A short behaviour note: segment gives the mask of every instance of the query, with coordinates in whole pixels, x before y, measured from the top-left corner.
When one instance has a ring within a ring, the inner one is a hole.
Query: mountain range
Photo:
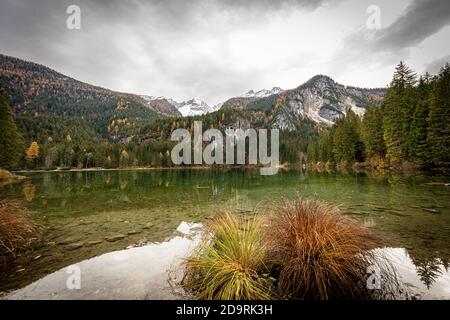
[[[0,54],[0,85],[4,87],[10,98],[10,103],[16,115],[43,116],[56,116],[75,117],[93,124],[102,131],[111,131],[112,122],[119,119],[121,123],[136,125],[160,118],[175,117],[200,116],[220,110],[235,108],[244,110],[251,113],[262,113],[269,117],[271,126],[286,130],[295,130],[299,122],[308,119],[322,125],[331,125],[350,110],[362,116],[367,106],[381,103],[386,90],[385,88],[367,89],[341,85],[326,75],[317,75],[298,87],[286,90],[276,87],[269,90],[249,91],[239,96],[231,98],[215,106],[210,106],[205,102],[196,98],[182,102],[178,102],[170,98],[118,92],[81,82],[41,65]]]
[[[213,112],[219,110],[214,107],[211,107],[205,102],[200,99],[196,98],[181,102],[178,102],[170,98],[159,96],[160,97],[149,96],[143,95],[142,97],[147,101],[149,106],[156,108],[162,112],[164,112],[169,115],[176,116],[181,116],[185,117],[190,116],[195,116],[202,115]]]

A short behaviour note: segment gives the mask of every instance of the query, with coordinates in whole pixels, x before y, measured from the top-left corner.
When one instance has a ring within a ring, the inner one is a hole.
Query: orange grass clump
[[[14,257],[18,250],[26,248],[32,240],[35,234],[35,228],[31,220],[27,210],[20,202],[8,200],[0,200],[0,256],[12,255]]]
[[[279,294],[287,298],[300,299],[360,299],[369,298],[370,293],[367,289],[367,268],[375,259],[370,250],[376,247],[377,241],[368,228],[364,227],[361,223],[342,214],[338,208],[317,200],[300,198],[293,200],[284,199],[272,206],[267,223],[266,234],[271,252],[272,265],[277,274]]]

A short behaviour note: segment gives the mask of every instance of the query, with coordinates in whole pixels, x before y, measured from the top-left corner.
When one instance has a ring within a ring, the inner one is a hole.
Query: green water
[[[298,171],[285,171],[273,176],[261,176],[258,171],[168,170],[164,171],[123,171],[38,173],[28,174],[29,180],[0,188],[0,198],[22,199],[32,213],[32,218],[41,226],[43,242],[32,251],[18,257],[13,265],[0,272],[0,292],[20,288],[65,266],[108,252],[147,242],[160,242],[171,238],[180,222],[204,222],[215,213],[227,209],[243,212],[248,212],[256,208],[263,213],[267,203],[283,196],[290,197],[297,195],[319,198],[340,206],[344,212],[359,219],[383,237],[386,246],[405,248],[417,268],[418,273],[424,284],[431,286],[442,264],[447,270],[450,256],[450,188],[442,184],[450,182],[450,177],[417,175],[408,177],[392,176],[372,176],[365,174],[347,174],[309,173]]]

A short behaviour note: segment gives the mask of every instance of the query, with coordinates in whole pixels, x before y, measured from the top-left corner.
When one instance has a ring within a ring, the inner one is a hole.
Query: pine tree
[[[10,109],[8,103],[6,96],[0,88],[0,167],[8,169],[12,169],[17,167],[19,161],[22,155],[23,150],[24,146],[22,136],[19,134]]]
[[[409,87],[414,85],[417,81],[416,79],[417,77],[416,73],[411,70],[403,61],[399,61],[401,62],[396,66],[395,71],[393,77],[392,86],[397,90],[401,91],[406,89]]]
[[[448,62],[444,68],[443,67],[433,85],[430,102],[429,119],[428,143],[431,151],[431,159],[435,165],[449,165],[450,161],[450,81],[450,68]]]
[[[416,81],[416,74],[401,61],[397,66],[392,81],[385,98],[384,104],[383,133],[387,151],[387,157],[392,160],[399,160],[407,158],[409,153],[410,139],[410,128],[416,100],[414,88]]]
[[[318,148],[319,150],[318,155],[319,161],[325,162],[334,160],[333,159],[333,151],[332,153],[333,148],[333,144],[332,133],[328,132],[324,132],[321,136],[318,145],[319,143]]]
[[[359,161],[363,161],[363,145],[360,138],[359,133],[359,118],[353,111],[349,110],[345,118],[339,119],[336,123],[335,130],[333,136],[333,149],[334,160],[338,163],[344,161],[350,162]]]
[[[383,121],[383,112],[382,108],[378,107],[371,107],[366,109],[362,122],[362,138],[368,158],[377,155],[384,157],[385,153],[385,148],[383,136],[383,131],[382,127]]]
[[[413,117],[410,134],[410,158],[415,162],[421,164],[427,163],[429,159],[429,147],[427,139],[428,129],[429,104],[430,98],[430,83],[431,77],[426,73],[425,76],[420,78],[418,87],[417,88],[417,101]]]
[[[307,151],[307,161],[310,163],[316,163],[318,160],[318,154],[317,156],[318,150],[318,146],[317,142],[312,142],[308,144]]]

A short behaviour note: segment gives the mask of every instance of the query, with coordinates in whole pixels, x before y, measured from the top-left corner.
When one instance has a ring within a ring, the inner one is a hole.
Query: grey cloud
[[[186,39],[199,36],[214,37],[219,40],[218,50],[227,51],[227,38],[230,31],[261,23],[268,20],[274,11],[300,9],[307,11],[313,10],[327,3],[327,0],[249,0],[245,1],[231,0],[155,0],[151,1],[137,0],[129,1],[111,0],[107,1],[69,0],[58,1],[46,0],[3,0],[0,4],[0,42],[6,44],[4,53],[42,63],[84,81],[96,84],[105,84],[114,88],[122,88],[125,81],[135,93],[166,94],[173,92],[182,97],[195,96],[209,100],[217,101],[219,95],[226,96],[253,85],[260,86],[265,75],[261,69],[235,68],[229,63],[212,59],[204,54],[195,53],[196,42],[189,43]],[[76,32],[65,29],[66,7],[72,4],[81,6],[82,30]],[[217,14],[224,14],[231,24],[211,35],[210,26]],[[126,48],[126,39],[133,37],[136,48]],[[180,58],[187,46],[190,51],[186,56]],[[142,59],[146,61],[144,70]]]
[[[370,30],[363,26],[351,33],[344,39],[342,47],[338,51],[335,57],[335,62],[330,71],[339,74],[348,71],[351,67],[355,68],[358,65],[391,65],[407,59],[409,55],[410,49],[418,45],[426,39],[439,31],[446,26],[450,24],[450,1],[434,0],[413,0],[412,2],[396,20],[386,28],[379,30]],[[450,48],[448,45],[443,44],[442,50],[449,52]],[[381,16],[387,8],[381,7]]]
[[[133,0],[129,1],[117,0],[0,0],[0,41],[3,53],[41,63],[82,81],[115,89],[154,95],[166,95],[180,100],[195,96],[204,99],[209,103],[216,103],[234,94],[239,94],[248,90],[277,85],[281,79],[274,79],[274,72],[299,68],[315,61],[317,48],[293,51],[291,55],[280,55],[280,60],[261,51],[261,65],[247,66],[245,60],[236,63],[239,53],[238,42],[233,42],[234,35],[242,35],[242,30],[248,38],[273,18],[280,20],[296,10],[306,15],[315,10],[331,4],[328,0],[208,0]],[[415,45],[448,23],[448,1],[442,1],[444,5],[434,0],[427,1],[428,6],[424,7],[424,2],[415,0],[395,22],[385,30],[370,32],[364,29],[357,31],[348,37],[342,50],[333,56],[332,68],[356,67],[363,57],[370,59],[372,64],[398,61],[398,55],[407,55],[407,48]],[[82,30],[74,31],[65,29],[66,9],[71,3],[81,6],[82,20]],[[310,28],[301,32],[314,32],[314,24]],[[293,49],[287,46],[279,49],[285,52]],[[317,41],[327,41],[318,35]],[[266,57],[273,65],[266,64]],[[328,21],[316,21],[326,25]]]
[[[429,72],[431,74],[435,74],[439,73],[441,67],[442,68],[446,63],[450,63],[450,55],[446,55],[446,56],[439,58],[425,65],[425,71]]]
[[[406,10],[404,14],[401,16],[385,30],[381,30],[379,35],[377,36],[376,45],[383,49],[387,48],[392,49],[401,49],[417,45],[430,36],[437,32],[450,23],[450,1],[434,0],[415,0]]]

